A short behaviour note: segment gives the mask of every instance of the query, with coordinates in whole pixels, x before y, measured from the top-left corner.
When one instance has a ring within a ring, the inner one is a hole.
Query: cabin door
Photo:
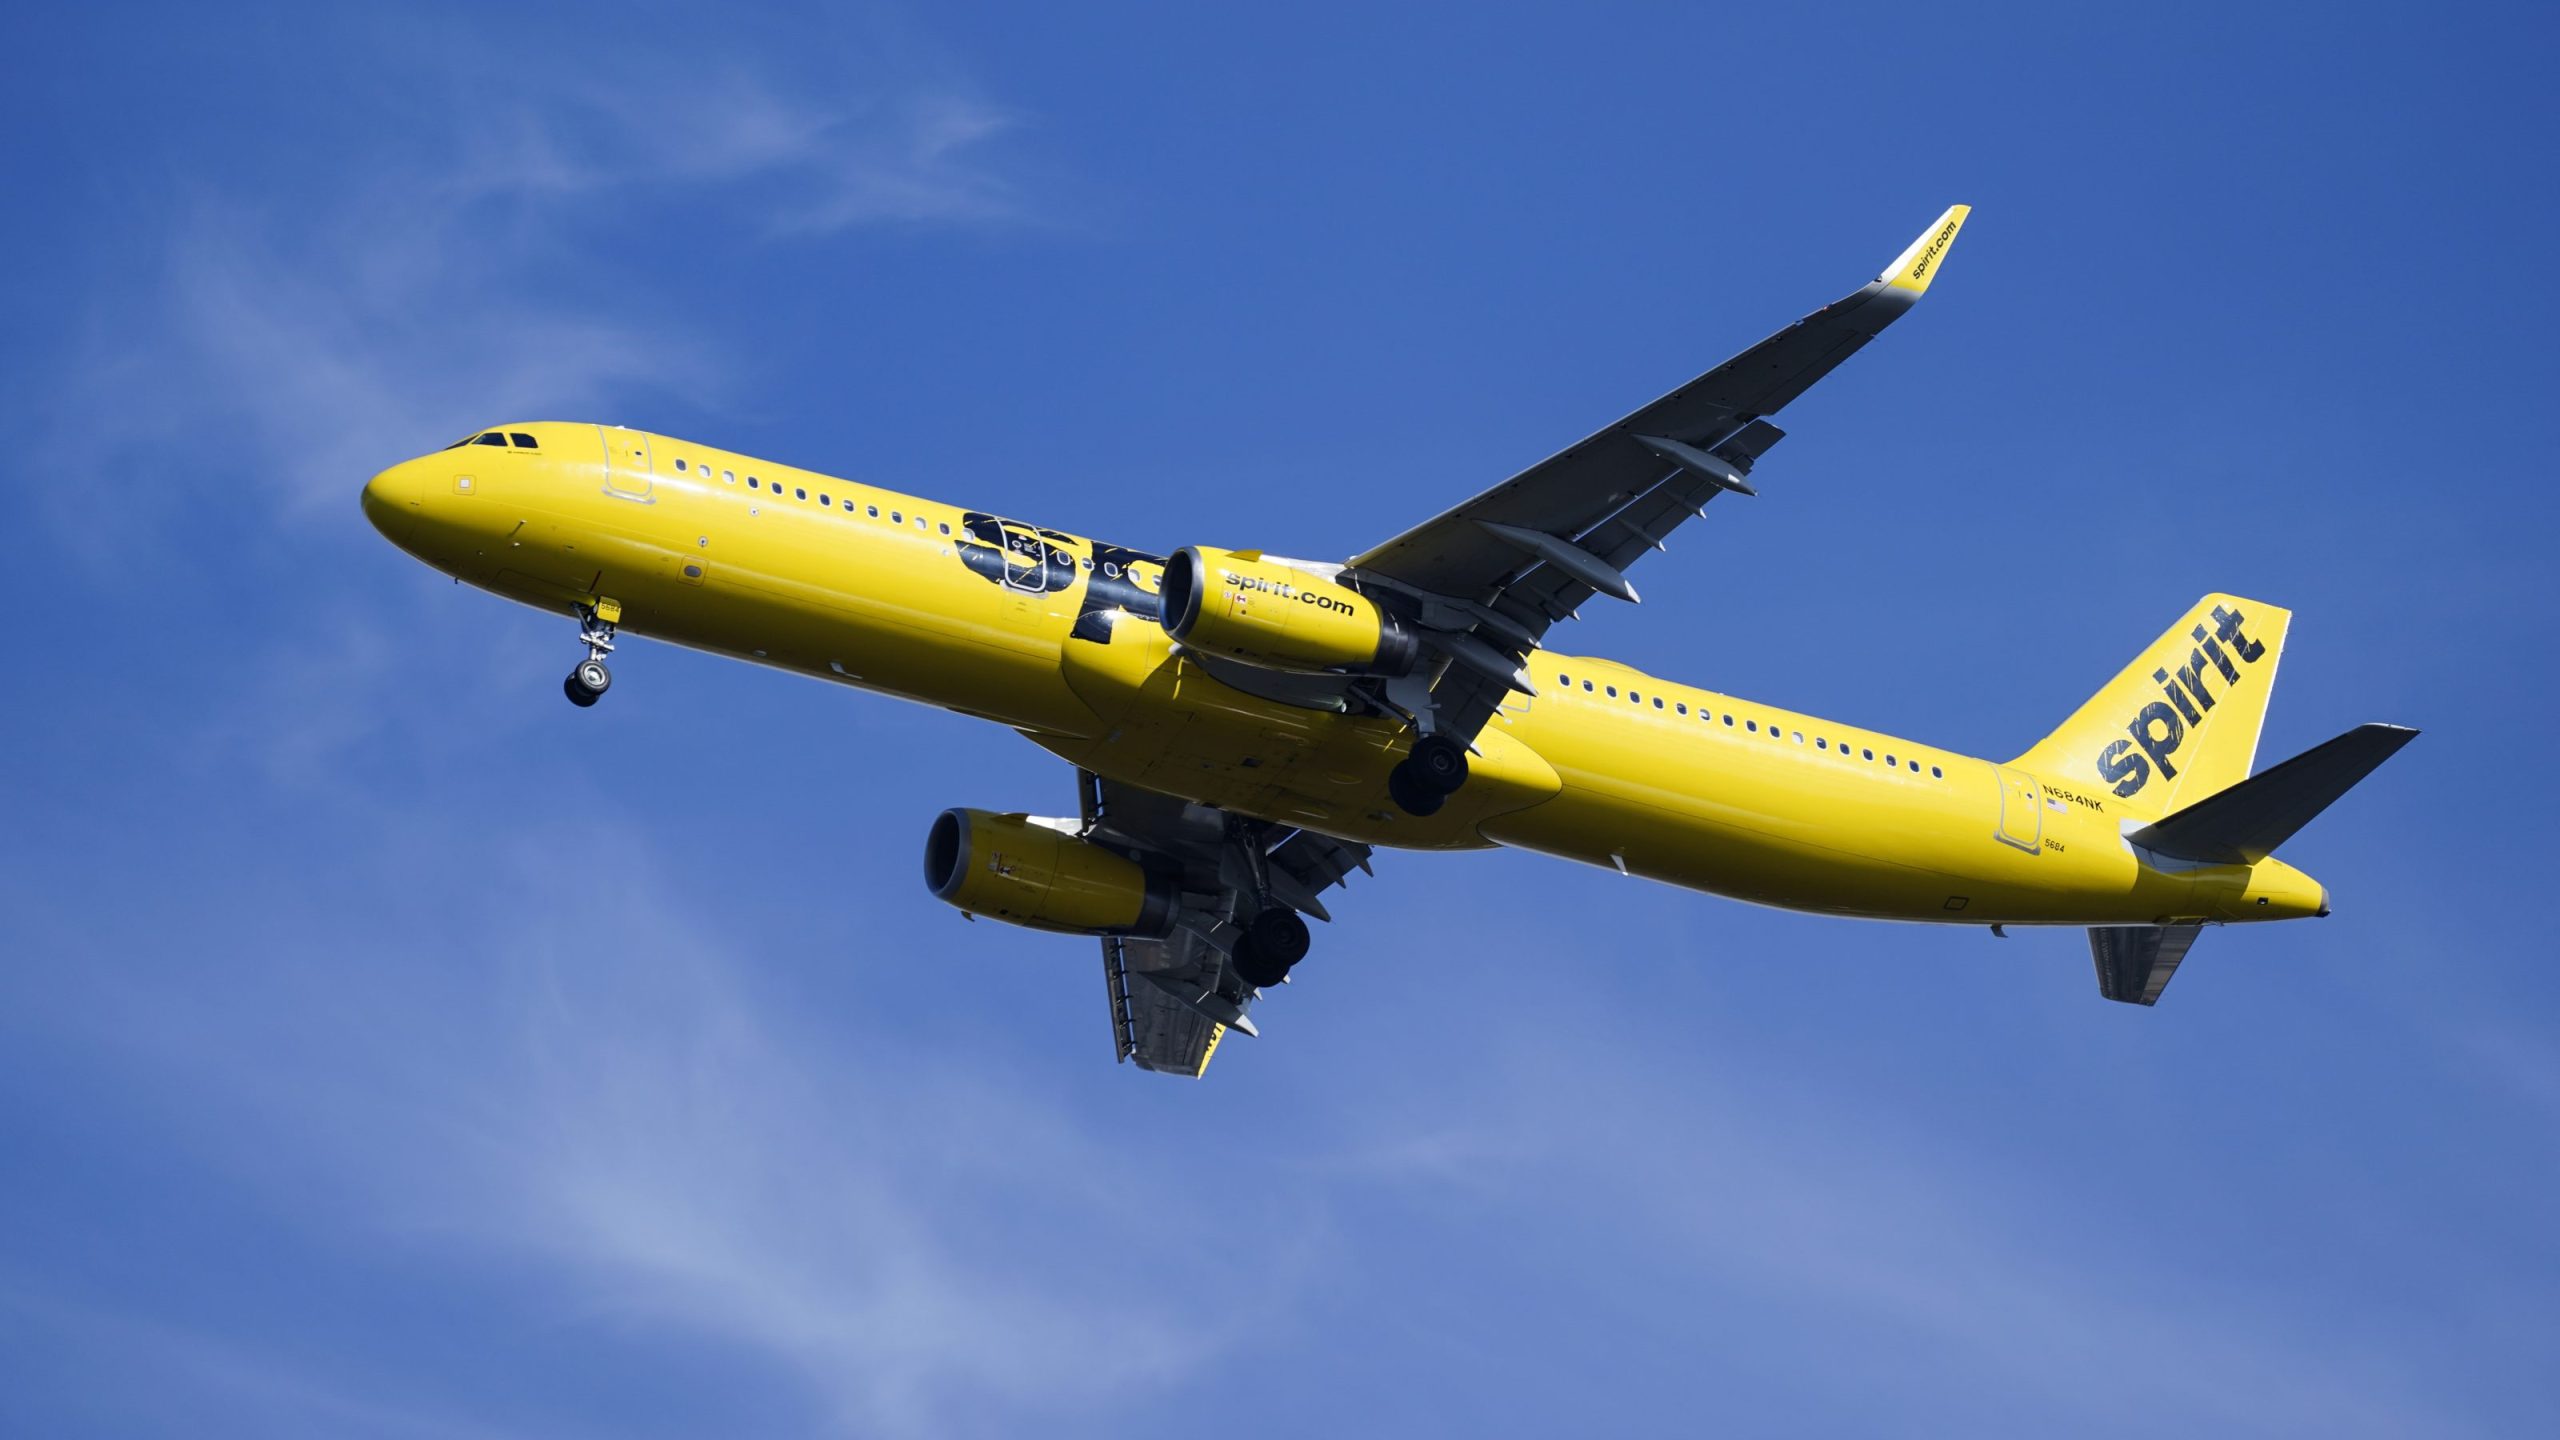
[[[2041,851],[2041,829],[2044,806],[2041,785],[2032,775],[2006,767],[1999,767],[2000,813],[1997,839],[2032,854]]]
[[[645,502],[653,499],[653,472],[647,434],[619,428],[600,426],[606,458],[605,491],[616,496]]]

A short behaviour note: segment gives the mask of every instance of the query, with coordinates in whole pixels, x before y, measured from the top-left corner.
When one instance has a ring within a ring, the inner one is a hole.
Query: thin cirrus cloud
[[[335,897],[241,948],[146,976],[105,967],[28,999],[54,1034],[79,1034],[174,1110],[190,1139],[245,1195],[328,1247],[536,1275],[545,1304],[589,1344],[712,1346],[776,1377],[825,1431],[927,1436],[1033,1417],[1084,1417],[1175,1387],[1236,1344],[1285,1287],[1285,1264],[1168,1240],[1163,1220],[1207,1212],[1180,1149],[1095,1133],[1023,1082],[903,1045],[885,1015],[832,1015],[816,1030],[772,1002],[715,927],[670,897],[678,872],[645,836],[616,825],[536,827],[461,872],[425,867],[422,852],[479,843],[403,825],[381,854],[298,874],[234,873],[211,894],[181,896],[216,933],[239,931],[279,893],[324,883]],[[251,1335],[211,1336],[160,1328],[153,1348],[222,1360],[207,1387],[254,1375],[262,1404],[317,1419],[371,1383],[359,1364]],[[486,1401],[413,1378],[374,1391],[429,1430],[468,1431]],[[614,853],[615,873],[571,913],[554,906],[559,855]],[[367,919],[385,936],[350,964],[342,938]],[[419,874],[442,874],[431,898],[409,893]],[[116,950],[115,929],[70,944]],[[96,1324],[159,1324],[105,1313]]]
[[[494,419],[611,412],[634,396],[677,390],[713,403],[736,386],[719,345],[633,307],[603,304],[581,261],[597,224],[675,225],[683,214],[716,214],[737,245],[886,225],[1004,225],[1029,221],[1021,190],[986,154],[1010,119],[959,86],[878,86],[851,99],[810,100],[736,67],[676,83],[622,85],[587,79],[481,96],[427,129],[425,141],[385,141],[385,159],[359,172],[295,176],[292,190],[201,180],[184,192],[148,284],[120,289],[73,330],[35,432],[52,463],[90,474],[165,472],[172,458],[241,457],[242,480],[292,520],[346,505],[353,485],[388,456],[443,443],[452,431]]]

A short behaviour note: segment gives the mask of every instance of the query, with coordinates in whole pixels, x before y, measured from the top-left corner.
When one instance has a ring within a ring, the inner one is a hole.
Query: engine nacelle
[[[1179,889],[1171,877],[1152,873],[1124,856],[1074,835],[1071,822],[954,808],[938,816],[929,834],[924,874],[933,895],[965,911],[1036,929],[1087,935],[1163,936],[1172,929]]]
[[[1411,672],[1419,658],[1419,646],[1408,629],[1366,597],[1320,574],[1249,553],[1186,546],[1166,562],[1160,584],[1164,628],[1179,642],[1194,649],[1266,668],[1307,672],[1341,671],[1396,676]]]

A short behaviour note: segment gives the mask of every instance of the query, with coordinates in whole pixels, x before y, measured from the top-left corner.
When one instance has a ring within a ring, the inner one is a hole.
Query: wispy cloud
[[[1366,1117],[1373,1128],[1329,1167],[1545,1233],[1585,1228],[1591,1269],[1695,1290],[1702,1310],[1821,1316],[1819,1341],[1786,1323],[1783,1363],[1840,1375],[1897,1373],[1910,1360],[2009,1396],[2013,1417],[2041,1416],[2084,1434],[2199,1428],[2219,1433],[2449,1434],[2462,1413],[2428,1392],[2406,1356],[2187,1265],[2134,1214],[2098,1217],[2043,1208],[2041,1197],[2063,1193],[1988,1156],[1877,1128],[1893,1109],[1804,1086],[1789,1094],[1760,1093],[1742,1065],[1561,1048],[1551,1035],[1609,1033],[1607,1015],[1547,1013],[1554,1029],[1531,1036],[1494,1018],[1477,1031],[1488,1047],[1460,1095],[1408,1094]],[[1946,1419],[1922,1383],[1900,1380],[1896,1415]],[[1717,1336],[1729,1322],[1706,1322],[1697,1343],[1763,1343]]]
[[[1275,1260],[1240,1259],[1200,1240],[1205,1205],[1178,1150],[1145,1133],[1096,1132],[1022,1081],[904,1045],[881,1017],[833,1016],[823,1031],[795,1022],[689,906],[645,837],[621,829],[545,827],[495,851],[455,836],[449,854],[480,847],[469,873],[429,865],[403,842],[352,874],[357,912],[424,872],[438,918],[380,945],[356,971],[283,935],[256,969],[256,1007],[234,1007],[191,986],[129,985],[107,973],[60,1018],[99,1017],[96,1039],[142,1071],[176,1082],[216,1161],[304,1224],[323,1214],[354,1239],[507,1264],[550,1309],[595,1333],[714,1344],[790,1375],[829,1430],[924,1435],[1088,1418],[1189,1383],[1243,1336],[1281,1284]],[[225,1343],[222,1370],[319,1402],[346,1389],[327,1366]],[[613,878],[585,885],[573,911],[554,905],[563,854],[614,854]],[[314,943],[342,930],[339,916],[309,916]]]
[[[365,473],[476,424],[516,418],[617,414],[651,392],[716,398],[741,383],[720,341],[681,330],[650,306],[606,302],[612,274],[640,284],[628,261],[633,228],[665,236],[688,215],[718,217],[690,238],[737,248],[876,225],[995,225],[1029,219],[1020,188],[987,154],[1010,120],[963,83],[883,74],[877,64],[824,93],[741,62],[702,57],[679,72],[641,47],[597,46],[591,67],[528,87],[447,66],[430,47],[406,80],[459,98],[430,122],[385,136],[362,168],[296,175],[290,187],[193,175],[179,190],[137,284],[119,287],[75,328],[28,417],[49,468],[82,476],[176,476],[270,499],[288,519],[346,505]],[[134,498],[182,504],[187,487],[159,485]],[[72,546],[95,543],[75,521],[61,526]]]

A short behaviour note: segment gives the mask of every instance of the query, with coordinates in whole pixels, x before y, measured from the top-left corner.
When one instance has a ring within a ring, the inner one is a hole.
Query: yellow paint
[[[1956,205],[1951,207],[1900,256],[1879,278],[1891,288],[1910,292],[1914,298],[1926,292],[1970,211],[1970,206]]]
[[[1374,602],[1317,574],[1251,553],[1196,547],[1191,572],[1199,578],[1195,593],[1168,597],[1168,605],[1189,611],[1187,631],[1169,611],[1165,621],[1190,647],[1280,669],[1314,672],[1366,666],[1377,658],[1383,617]]]
[[[1409,742],[1399,721],[1299,708],[1236,691],[1173,646],[1158,622],[1124,610],[1087,616],[1088,639],[1070,635],[1107,562],[1151,595],[1161,567],[1075,536],[1007,523],[997,545],[973,540],[962,509],[668,437],[578,423],[504,426],[539,438],[538,453],[472,445],[393,465],[365,487],[365,510],[388,538],[440,570],[523,603],[565,613],[612,596],[624,630],[997,721],[1099,774],[1238,812],[1384,846],[1442,849],[1516,845],[1693,888],[1796,909],[1904,920],[2099,925],[2204,918],[2253,921],[2319,914],[2321,887],[2280,862],[2169,871],[2146,866],[2121,839],[2124,830],[2245,774],[2285,626],[2283,611],[2227,596],[2210,597],[2052,737],[2009,766],[1648,675],[1610,660],[1541,651],[1527,667],[1538,689],[1486,726],[1468,783],[1433,817],[1406,817],[1386,799],[1386,774]],[[2216,605],[2247,611],[2245,635],[2266,650],[2233,685],[2201,661],[2215,708],[2169,758],[2179,774],[2119,796],[2098,760],[2163,691],[2150,672],[2186,668]]]

